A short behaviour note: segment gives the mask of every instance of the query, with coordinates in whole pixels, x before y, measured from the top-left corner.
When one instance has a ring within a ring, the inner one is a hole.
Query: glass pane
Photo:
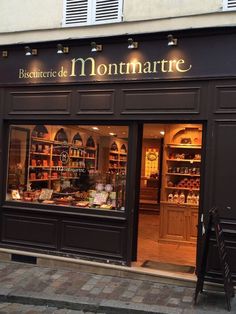
[[[41,203],[45,204],[107,210],[113,210],[125,211],[125,197],[128,143],[128,126],[81,126],[73,125],[69,126],[37,125],[23,126],[11,126],[10,133],[7,191],[6,200],[10,201],[19,202]]]

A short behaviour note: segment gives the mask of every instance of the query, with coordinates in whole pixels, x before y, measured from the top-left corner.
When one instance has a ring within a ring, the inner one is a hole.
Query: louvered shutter
[[[84,25],[88,24],[89,0],[65,0],[64,3],[64,17],[63,22],[64,26],[69,26]]]
[[[97,23],[102,23],[117,22],[121,21],[122,11],[122,1],[118,0],[96,0],[96,5],[94,13],[95,13],[94,18],[94,23],[99,24]]]
[[[108,23],[121,21],[122,15],[122,8],[123,0],[64,0],[63,26],[71,26]]]
[[[236,10],[236,0],[223,0],[223,10],[226,11],[232,10]]]

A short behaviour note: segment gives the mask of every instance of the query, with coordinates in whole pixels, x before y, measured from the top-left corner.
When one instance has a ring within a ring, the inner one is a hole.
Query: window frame
[[[131,134],[132,123],[129,121],[93,121],[92,120],[86,121],[63,121],[63,125],[60,121],[37,120],[31,121],[16,120],[6,121],[5,133],[7,135],[4,137],[5,147],[7,148],[5,153],[3,162],[6,166],[4,168],[2,182],[3,182],[2,189],[2,200],[3,208],[12,209],[25,209],[36,212],[42,210],[45,212],[49,212],[57,214],[64,214],[84,216],[89,216],[104,217],[118,219],[127,219],[129,210],[129,199],[127,196],[129,192],[129,183],[128,183],[130,176],[130,164],[131,154],[130,149],[132,149],[132,141],[130,136]],[[125,211],[115,210],[102,210],[99,208],[76,207],[71,205],[66,207],[66,211],[63,206],[56,204],[48,204],[29,202],[22,200],[18,202],[6,199],[7,192],[8,178],[9,153],[10,145],[10,135],[11,127],[20,127],[28,125],[52,125],[54,126],[61,125],[69,127],[70,125],[89,126],[97,125],[104,126],[126,126],[128,130],[128,140],[127,142],[128,150],[126,172],[126,181],[125,192],[126,196],[125,201]]]
[[[81,23],[79,22],[70,23],[68,24],[66,20],[67,12],[67,1],[69,0],[63,0],[63,10],[62,27],[68,27],[87,26],[100,25],[114,23],[119,23],[123,21],[123,12],[124,0],[117,0],[118,2],[118,15],[116,19],[112,19],[99,21],[96,21],[96,8],[97,0],[87,0],[87,18],[86,22]]]

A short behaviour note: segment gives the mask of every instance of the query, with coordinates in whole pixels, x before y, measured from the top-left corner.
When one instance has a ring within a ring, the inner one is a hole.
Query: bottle
[[[196,204],[197,202],[197,198],[195,194],[193,194],[192,199],[192,204]]]
[[[168,202],[173,202],[173,194],[171,193],[169,193],[168,198]]]
[[[187,196],[187,204],[191,204],[192,202],[192,194],[190,191]]]
[[[178,192],[175,192],[173,197],[173,201],[174,203],[178,203],[179,201],[179,196]]]
[[[179,203],[184,204],[185,202],[185,194],[182,192],[184,191],[182,191],[179,197]]]
[[[199,205],[199,194],[197,194],[196,199],[196,204]]]

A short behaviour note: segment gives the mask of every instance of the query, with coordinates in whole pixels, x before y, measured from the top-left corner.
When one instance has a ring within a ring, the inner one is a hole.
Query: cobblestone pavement
[[[26,313],[30,314],[37,313],[123,313],[150,313],[183,314],[220,314],[227,313],[224,294],[210,292],[200,295],[197,306],[193,305],[194,288],[179,286],[148,281],[122,278],[105,275],[96,275],[78,271],[58,268],[58,269],[42,267],[31,265],[11,262],[0,262],[0,306],[0,313]],[[232,313],[236,313],[236,298],[231,299]],[[33,309],[30,308],[30,304],[34,305]]]
[[[47,314],[95,314],[104,314],[106,313],[98,312],[91,312],[77,311],[65,309],[58,309],[55,307],[39,306],[31,305],[27,305],[16,303],[12,303],[2,302],[4,303],[0,303],[0,314],[38,314],[42,313]]]

